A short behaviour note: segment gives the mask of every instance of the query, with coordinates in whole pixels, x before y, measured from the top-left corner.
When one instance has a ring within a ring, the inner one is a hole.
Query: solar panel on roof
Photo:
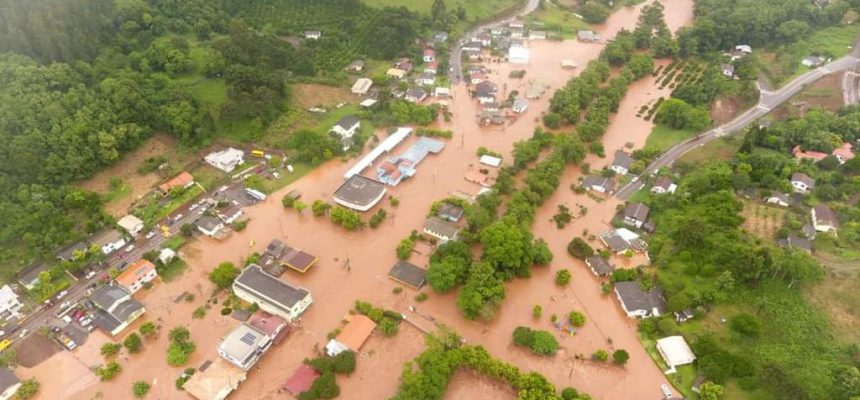
[[[240,340],[242,342],[250,346],[254,345],[257,336],[250,332],[248,332],[244,334]]]

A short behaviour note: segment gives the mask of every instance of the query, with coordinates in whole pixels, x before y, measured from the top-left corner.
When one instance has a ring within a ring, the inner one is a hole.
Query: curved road
[[[643,186],[642,178],[648,174],[656,172],[659,168],[670,165],[689,151],[723,136],[741,131],[751,123],[760,118],[798,93],[807,85],[821,78],[834,72],[849,70],[853,71],[860,61],[860,42],[854,44],[851,54],[816,69],[810,71],[798,77],[783,87],[775,91],[762,90],[759,102],[752,108],[746,111],[731,121],[687,140],[669,149],[652,162],[646,169],[629,183],[617,191],[615,195],[622,200],[627,200],[639,189]]]

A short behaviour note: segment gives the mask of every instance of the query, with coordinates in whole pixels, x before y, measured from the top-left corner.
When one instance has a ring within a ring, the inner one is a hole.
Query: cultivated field
[[[743,201],[743,209],[741,213],[745,220],[742,227],[747,231],[765,240],[774,240],[776,233],[781,227],[786,210],[782,208],[774,207],[751,201]]]

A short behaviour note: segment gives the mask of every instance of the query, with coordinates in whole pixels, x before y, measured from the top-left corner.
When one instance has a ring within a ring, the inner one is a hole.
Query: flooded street
[[[167,330],[178,325],[188,326],[197,348],[186,367],[198,367],[203,361],[217,357],[216,348],[221,336],[239,322],[219,314],[221,306],[214,304],[203,319],[192,320],[192,311],[205,303],[214,288],[205,276],[222,261],[240,263],[253,251],[261,252],[274,237],[317,256],[320,260],[305,275],[289,270],[280,279],[307,288],[315,300],[302,318],[302,328],[294,330],[283,343],[269,351],[231,399],[284,399],[292,397],[277,390],[295,368],[325,342],[326,334],[337,327],[358,298],[401,312],[427,326],[427,315],[459,332],[471,344],[483,344],[491,354],[520,368],[542,373],[559,389],[570,385],[599,399],[659,398],[664,376],[637,341],[635,321],[625,318],[613,295],[603,295],[599,283],[581,261],[571,258],[565,250],[568,242],[585,231],[596,235],[607,229],[618,204],[614,199],[598,202],[585,195],[574,194],[568,187],[582,175],[578,168],[568,167],[557,190],[537,213],[534,235],[547,241],[555,257],[551,265],[534,269],[531,279],[508,282],[506,299],[494,320],[486,324],[462,318],[455,305],[456,293],[440,295],[425,287],[430,299],[419,304],[412,299],[417,293],[406,287],[401,295],[391,292],[397,286],[386,274],[396,261],[395,248],[399,241],[421,227],[432,203],[458,190],[475,195],[480,187],[462,178],[469,167],[478,164],[477,148],[482,146],[505,155],[508,163],[514,142],[530,137],[553,93],[599,54],[603,46],[572,41],[530,41],[531,62],[523,65],[489,62],[490,80],[499,84],[499,98],[506,98],[512,89],[523,93],[531,80],[539,79],[550,86],[541,98],[529,101],[529,109],[514,122],[503,126],[480,127],[475,117],[480,108],[463,85],[452,88],[452,122],[438,125],[455,133],[441,153],[428,156],[417,168],[417,174],[396,187],[388,187],[388,193],[401,201],[396,209],[385,199],[375,206],[387,209],[389,218],[376,229],[348,232],[322,217],[314,218],[308,208],[303,215],[282,208],[281,197],[294,188],[302,192],[302,201],[309,205],[316,199],[332,202],[332,194],[343,181],[343,173],[357,161],[332,160],[258,204],[244,210],[251,220],[247,229],[219,242],[206,238],[193,241],[181,251],[190,266],[184,276],[168,284],[161,283],[137,296],[149,310],[141,320],[161,320],[162,330],[157,340],[145,340],[145,351],[126,360],[119,358],[124,370],[111,384],[100,384],[90,373],[74,380],[82,388],[72,391],[71,385],[54,385],[50,371],[35,369],[31,372],[43,382],[42,399],[64,398],[89,399],[101,393],[104,398],[129,398],[132,382],[142,379],[154,384],[149,398],[182,399],[191,397],[175,389],[174,382],[184,368],[166,366]],[[395,338],[383,338],[378,332],[363,346],[356,372],[349,377],[338,377],[343,399],[371,400],[389,397],[395,393],[403,363],[419,354],[425,345],[416,328],[404,326]],[[611,162],[611,154],[628,142],[641,149],[651,129],[651,123],[635,116],[639,107],[669,93],[657,89],[651,76],[632,84],[603,140],[608,158],[587,157],[593,169]],[[554,358],[537,357],[511,344],[511,332],[520,324],[553,331],[549,316],[555,314],[562,318],[575,309],[587,315],[586,325],[573,337],[558,333],[562,349]],[[484,381],[470,387],[468,374],[457,373],[447,398],[515,398],[513,394]],[[617,10],[599,30],[606,40],[622,28],[633,29],[641,6]],[[579,353],[587,359],[596,349],[626,349],[632,358],[624,368],[573,359]],[[665,1],[668,24],[673,30],[692,21],[692,0]],[[577,212],[579,203],[589,211],[560,231],[550,219],[560,203]],[[99,340],[94,338],[75,354],[84,368],[103,362],[98,354]],[[552,282],[556,270],[567,268],[574,274],[570,286],[561,289]],[[620,267],[634,267],[642,260],[617,257],[612,261]],[[535,304],[543,306],[543,319],[535,322],[530,311]],[[561,59],[573,59],[580,67],[574,70],[561,69]],[[412,136],[391,152],[398,155],[417,139]],[[508,79],[511,70],[527,70],[524,79]],[[184,292],[196,295],[192,302],[174,300]],[[412,261],[424,266],[426,258],[413,256]],[[410,305],[418,308],[418,314],[408,311]],[[54,358],[73,358],[64,353]],[[347,258],[351,269],[343,267]],[[373,211],[363,214],[366,221]]]

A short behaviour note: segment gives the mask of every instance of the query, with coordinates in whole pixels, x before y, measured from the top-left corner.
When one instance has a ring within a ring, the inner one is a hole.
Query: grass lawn
[[[573,38],[578,30],[588,28],[589,25],[574,15],[574,13],[545,2],[545,6],[528,15],[525,19],[528,25],[553,33],[565,39]]]
[[[688,399],[693,400],[698,398],[691,389],[693,383],[697,375],[696,369],[694,365],[676,366],[676,373],[666,376],[670,383]],[[661,371],[666,371],[668,367],[656,347],[656,341],[640,335],[640,341],[648,354],[652,359]]]
[[[125,183],[121,183],[118,187],[111,187],[109,191],[103,194],[102,197],[103,202],[107,204],[120,200],[126,197],[131,194],[131,187]]]
[[[661,124],[656,124],[652,130],[646,141],[645,149],[655,149],[662,152],[690,137],[695,135],[697,132],[690,130],[677,130]]]
[[[824,258],[831,259],[841,262],[850,262],[860,260],[860,249],[848,242],[825,234],[819,234],[814,241],[814,246],[816,253]]]
[[[465,9],[468,21],[485,20],[513,7],[523,4],[524,0],[484,0],[480,1],[470,0],[445,0],[446,7],[448,11],[453,11],[461,7]],[[373,7],[405,7],[413,11],[429,15],[434,0],[411,0],[407,1],[399,0],[361,0],[366,4]]]
[[[187,263],[177,257],[172,260],[171,263],[164,267],[159,270],[158,273],[163,282],[167,283],[182,275],[188,267]]]
[[[155,195],[150,196],[145,204],[138,206],[135,211],[135,215],[142,219],[147,226],[149,226],[167,216],[187,202],[204,192],[198,185],[194,185],[177,197],[168,199],[163,205]]]
[[[315,168],[313,165],[302,162],[292,163],[294,171],[291,173],[286,170],[280,170],[281,177],[277,179],[267,180],[263,180],[264,191],[267,193],[272,193],[294,182]]]
[[[829,58],[839,58],[849,53],[851,46],[860,33],[860,24],[851,24],[825,28],[818,30],[809,35],[807,39],[788,46],[783,46],[761,56],[760,65],[774,86],[778,87],[788,82],[792,79],[808,71],[809,68],[801,65],[802,58],[812,54],[819,54]]]
[[[694,164],[703,164],[718,160],[730,160],[741,144],[741,136],[727,136],[712,141],[700,147],[695,148],[684,155],[678,160],[682,162]]]

